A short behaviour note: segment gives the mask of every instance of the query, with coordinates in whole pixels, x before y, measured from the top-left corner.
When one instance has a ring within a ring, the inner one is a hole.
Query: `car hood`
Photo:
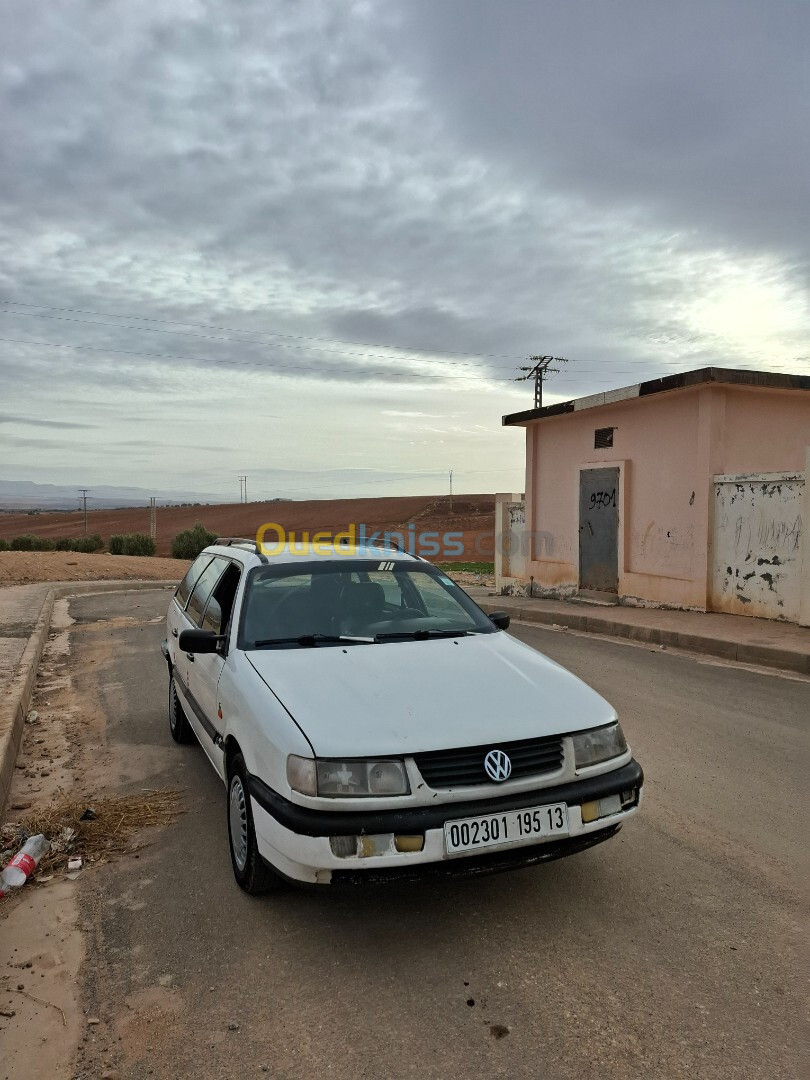
[[[615,721],[615,709],[580,679],[533,649],[504,632],[449,639],[251,651],[248,659],[304,732],[317,756],[330,757],[401,755],[497,741],[510,741],[576,731]]]

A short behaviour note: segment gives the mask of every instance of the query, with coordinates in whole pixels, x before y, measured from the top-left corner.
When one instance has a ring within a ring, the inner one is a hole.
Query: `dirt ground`
[[[386,497],[365,499],[321,500],[157,508],[157,555],[169,555],[174,535],[201,521],[209,530],[224,536],[254,537],[262,523],[276,523],[300,537],[301,530],[332,532],[365,524],[368,530],[399,531],[413,523],[417,536],[420,531],[463,533],[464,552],[443,557],[436,561],[491,561],[494,518],[494,494],[455,496],[451,507],[447,496]],[[77,537],[84,533],[82,512],[32,514],[0,514],[0,538],[10,539],[20,534],[33,534],[44,538]],[[88,534],[100,534],[106,543],[114,533],[149,533],[149,507],[88,511]]]
[[[103,553],[88,554],[65,552],[14,552],[0,552],[0,587],[51,581],[118,580],[180,580],[188,567],[188,562],[169,558],[133,556],[114,556]]]

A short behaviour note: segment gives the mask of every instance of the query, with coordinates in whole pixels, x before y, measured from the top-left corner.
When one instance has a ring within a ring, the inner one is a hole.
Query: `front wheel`
[[[228,769],[227,801],[229,845],[233,870],[237,883],[245,892],[254,895],[275,891],[283,886],[283,881],[262,859],[258,851],[247,780],[247,772],[243,758],[240,752],[231,759]]]
[[[171,671],[169,675],[168,698],[168,717],[171,736],[176,743],[187,744],[193,742],[195,738],[193,730],[190,725],[178,697],[174,676]]]

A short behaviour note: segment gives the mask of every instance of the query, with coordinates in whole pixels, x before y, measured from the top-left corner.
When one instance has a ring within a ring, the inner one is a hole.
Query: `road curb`
[[[3,816],[11,787],[13,773],[32,694],[41,653],[49,630],[51,617],[56,597],[55,590],[50,589],[43,603],[35,627],[28,640],[17,671],[0,706],[0,821]]]
[[[548,625],[564,625],[569,629],[587,633],[626,638],[643,643],[701,653],[743,663],[777,668],[810,675],[810,652],[769,645],[739,642],[662,627],[652,627],[622,621],[613,617],[599,616],[582,611],[547,611],[518,603],[508,604],[501,597],[476,600],[485,612],[504,610],[517,620]]]
[[[69,596],[113,592],[129,592],[176,587],[178,581],[143,581],[105,582],[90,582],[60,583],[49,589],[42,604],[35,626],[28,639],[17,670],[6,688],[0,703],[0,823],[4,816],[25,723],[34,689],[38,667],[50,627],[55,600]]]

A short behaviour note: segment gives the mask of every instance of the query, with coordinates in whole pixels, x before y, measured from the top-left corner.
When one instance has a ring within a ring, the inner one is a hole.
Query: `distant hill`
[[[80,503],[79,487],[74,485],[39,484],[27,481],[0,480],[0,510],[18,511],[35,509],[52,511],[65,510],[75,510]],[[104,509],[145,506],[154,495],[161,503],[223,503],[222,497],[208,494],[185,492],[164,492],[134,487],[120,487],[99,485],[91,487],[88,499],[88,509]]]

